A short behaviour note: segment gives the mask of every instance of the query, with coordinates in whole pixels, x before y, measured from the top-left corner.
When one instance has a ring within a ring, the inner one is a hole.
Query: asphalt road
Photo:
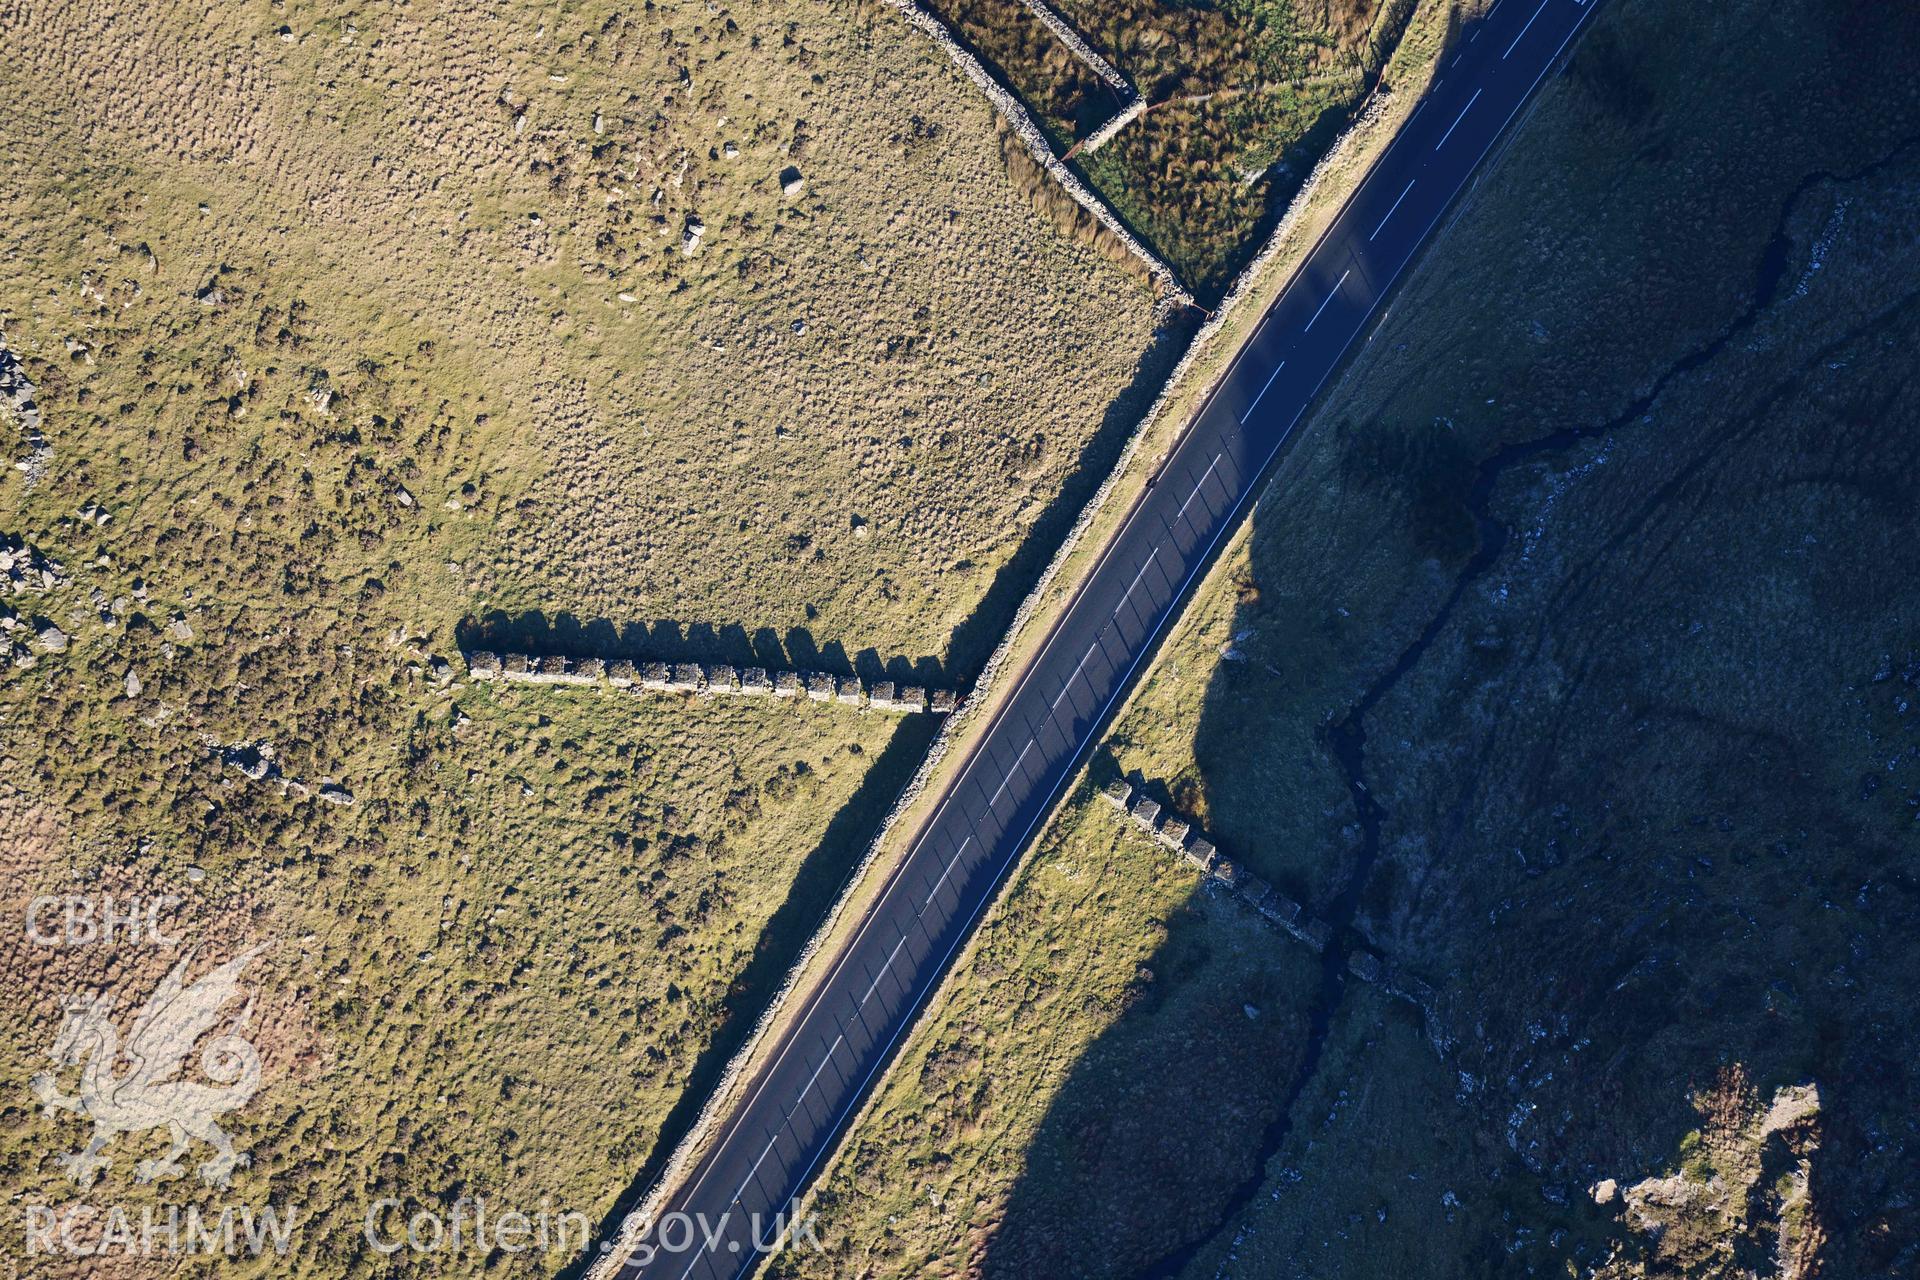
[[[1432,89],[1240,352],[1231,370],[1122,525],[885,888],[704,1156],[664,1205],[656,1226],[618,1272],[624,1280],[735,1280],[753,1268],[1048,810],[1189,589],[1250,502],[1258,480],[1331,372],[1359,337],[1382,299],[1478,164],[1600,0],[1500,0],[1488,16],[1467,31]]]

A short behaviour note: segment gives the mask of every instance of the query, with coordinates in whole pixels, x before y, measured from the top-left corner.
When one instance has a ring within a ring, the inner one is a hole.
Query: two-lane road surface
[[[1153,647],[1177,605],[1250,502],[1260,476],[1469,176],[1587,18],[1598,0],[1500,0],[1486,17],[1465,30],[1422,102],[1270,310],[1107,547],[854,933],[812,991],[704,1155],[663,1203],[656,1226],[617,1271],[622,1280],[736,1280],[755,1266],[780,1215],[788,1214]]]

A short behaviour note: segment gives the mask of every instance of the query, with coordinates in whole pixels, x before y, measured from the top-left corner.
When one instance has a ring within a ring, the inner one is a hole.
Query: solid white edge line
[[[1044,818],[1049,815],[1059,792],[1070,778],[1078,764],[1078,758],[1093,744],[1094,736],[1091,733],[1064,765],[1060,782],[1056,784],[1041,810],[1031,822],[1018,841],[1011,847],[1012,851],[1006,860],[1010,864],[1024,847],[1034,828]],[[897,1028],[859,1088],[832,1128],[836,1132],[847,1116],[859,1103],[873,1077],[885,1063],[893,1046],[911,1023],[915,1005],[932,989],[930,985],[909,1006],[908,1014]],[[1251,500],[1256,487],[1250,487],[1223,522],[1222,527],[1196,565],[1174,598],[1175,602],[1183,595],[1194,579],[1207,565],[1222,538],[1238,525],[1238,509]],[[1096,725],[1102,720],[1118,698],[1124,694],[1128,684],[1141,661],[1150,650],[1160,630],[1172,616],[1171,604],[1151,633],[1143,640],[1141,652],[1117,685],[1116,690],[1095,720]],[[1300,410],[1279,438],[1260,468],[1253,473],[1256,478],[1263,472],[1284,445],[1306,408],[1332,371],[1331,365],[1327,375],[1323,375],[1320,382],[1303,402]],[[1555,53],[1543,66],[1535,81],[1514,108],[1514,113],[1525,102],[1564,49],[1566,44],[1584,23],[1586,15],[1594,10],[1584,5],[1582,17],[1570,30]],[[941,960],[939,969],[944,970],[947,962],[958,947],[970,934],[974,922],[995,896],[990,893],[983,896],[982,900],[976,907],[966,926]],[[1384,285],[1375,295],[1375,305],[1387,293],[1413,257],[1410,252]],[[824,1144],[796,1181],[804,1187],[814,1168],[825,1155],[828,1144]],[[1497,131],[1475,162],[1476,167],[1505,127],[1504,121],[1501,131]],[[1371,316],[1373,308],[1362,317],[1360,327],[1364,327],[1367,319]],[[1421,239],[1432,230],[1433,223],[1429,224]],[[798,1196],[789,1196],[789,1203]],[[1465,178],[1459,185],[1464,188]],[[1005,874],[1004,867],[999,874]],[[1507,118],[1510,122],[1513,113]]]

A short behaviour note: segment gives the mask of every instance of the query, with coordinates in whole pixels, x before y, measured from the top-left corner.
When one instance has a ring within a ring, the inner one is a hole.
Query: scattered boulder
[[[45,593],[68,585],[69,580],[61,563],[46,557],[19,537],[0,533],[0,594],[13,595],[29,592]]]
[[[355,803],[355,796],[339,784],[329,781],[320,783],[317,789],[318,798],[328,803],[338,805],[351,805]]]
[[[695,253],[706,230],[704,223],[699,217],[689,214],[685,222],[681,244],[682,255],[690,257]]]
[[[223,763],[234,768],[250,780],[258,781],[266,778],[273,769],[270,750],[264,750],[252,744],[240,743],[227,747],[222,753]]]
[[[42,621],[38,626],[36,632],[36,641],[41,650],[48,653],[63,653],[69,648],[69,638],[63,630],[50,621]]]
[[[804,189],[804,177],[799,169],[793,166],[789,166],[780,171],[779,178],[783,195],[790,198],[798,196]]]

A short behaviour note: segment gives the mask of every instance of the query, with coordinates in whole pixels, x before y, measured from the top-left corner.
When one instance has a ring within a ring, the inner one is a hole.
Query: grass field
[[[1186,1227],[1173,1250],[1111,1206],[1139,1204],[1160,1171],[1122,1158],[1061,1232],[1134,1242],[1122,1259],[1085,1251],[1082,1275],[1900,1274],[1920,1259],[1920,1233],[1904,1190],[1915,1176],[1910,988],[1915,787],[1913,554],[1916,296],[1912,211],[1920,164],[1911,64],[1920,30],[1893,10],[1820,2],[1693,11],[1615,0],[1407,286],[1368,348],[1323,405],[1110,737],[1102,766],[1159,780],[1263,876],[1435,985],[1454,1047],[1443,1060],[1400,1006],[1381,1006],[1358,984],[1278,993],[1316,1033],[1277,1052],[1263,1088],[1279,1124],[1188,1143],[1197,1171],[1260,1167],[1257,1182],[1168,1201]],[[996,1171],[966,1182],[969,1237],[868,1189],[918,1186],[927,1148],[891,1137],[916,1087],[911,1066],[885,1088],[820,1195],[824,1237],[876,1275],[986,1272],[1022,1254],[1021,1206],[1054,1203],[1056,1135],[1132,1123],[1138,1045],[1197,1029],[1153,1010],[1039,1018],[985,992],[1019,988],[1020,979],[966,970],[906,1051],[908,1064],[960,1033],[1008,1048],[998,1079],[1052,1081],[1049,1100],[936,1149],[953,1167]],[[999,931],[1034,917],[1038,870],[1023,873],[992,913]],[[1075,801],[1047,837],[1034,867],[1103,816]],[[1095,987],[1157,960],[1118,948],[1079,982]],[[1760,1118],[1810,1084],[1819,1110],[1772,1129]],[[1187,1141],[1199,1104],[1161,1127],[1160,1143]]]
[[[61,568],[58,584],[9,595],[1,764],[7,914],[19,923],[35,895],[176,895],[196,973],[256,942],[273,944],[247,974],[265,1079],[257,1101],[221,1120],[253,1160],[226,1191],[132,1179],[160,1136],[123,1135],[97,1185],[78,1192],[55,1161],[87,1135],[77,1118],[40,1116],[25,1081],[44,1067],[69,991],[110,989],[123,1031],[179,951],[41,947],[10,931],[0,1161],[15,1201],[295,1205],[304,1217],[292,1262],[262,1261],[254,1275],[552,1274],[569,1255],[378,1255],[356,1216],[381,1195],[446,1207],[461,1195],[600,1217],[663,1152],[815,923],[926,742],[931,725],[802,708],[466,686],[455,642],[462,621],[495,613],[608,621],[688,638],[736,627],[786,648],[906,656],[961,674],[1018,592],[1022,541],[1113,441],[1154,324],[1152,296],[1096,252],[1055,235],[1007,180],[990,110],[937,54],[882,9],[806,6],[332,7],[250,4],[210,11],[98,4],[17,6],[0,19],[9,47],[0,332],[37,384],[51,453],[43,474],[0,472],[0,531]],[[32,1258],[22,1275],[191,1274],[192,1263]],[[2,417],[5,457],[22,458],[25,431]]]

